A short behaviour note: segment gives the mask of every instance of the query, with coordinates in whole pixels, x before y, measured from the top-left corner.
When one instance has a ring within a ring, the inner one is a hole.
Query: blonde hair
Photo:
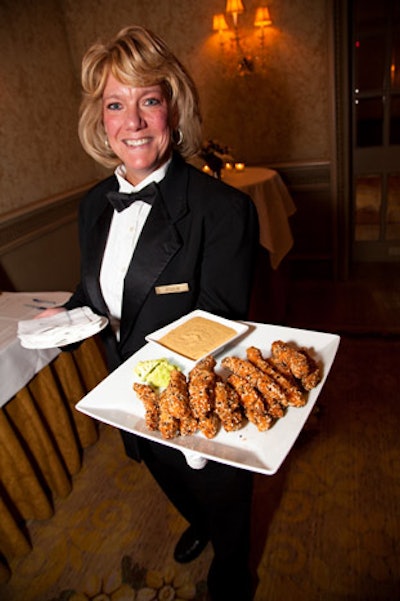
[[[123,29],[106,44],[96,43],[89,48],[82,60],[82,81],[83,95],[80,112],[79,129],[79,136],[82,144],[87,153],[104,166],[113,168],[121,162],[107,144],[102,115],[102,98],[108,75],[111,74],[123,84],[137,87],[160,85],[168,101],[170,114],[176,116],[178,123],[175,131],[171,132],[172,144],[185,159],[197,154],[202,141],[201,128],[201,119],[198,92],[192,79],[184,67],[169,49],[163,40],[147,29],[135,25]]]

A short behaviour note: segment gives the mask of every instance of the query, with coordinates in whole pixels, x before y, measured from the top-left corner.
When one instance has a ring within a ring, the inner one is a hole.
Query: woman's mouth
[[[130,147],[139,147],[144,145],[148,143],[149,142],[149,138],[142,138],[138,139],[128,139],[124,140],[124,144]]]

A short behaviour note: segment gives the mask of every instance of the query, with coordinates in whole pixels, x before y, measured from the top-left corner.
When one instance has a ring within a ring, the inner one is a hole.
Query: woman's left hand
[[[66,309],[62,307],[51,307],[53,308],[48,308],[40,312],[39,314],[35,315],[34,319],[44,318],[51,317],[59,313],[67,311],[66,310]]]

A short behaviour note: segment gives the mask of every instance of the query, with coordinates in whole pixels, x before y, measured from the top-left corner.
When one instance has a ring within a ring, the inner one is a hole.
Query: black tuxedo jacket
[[[144,345],[147,334],[197,308],[209,311],[228,318],[242,319],[247,316],[256,251],[259,239],[257,214],[253,203],[247,195],[235,189],[187,164],[178,154],[174,155],[165,177],[159,184],[159,197],[152,207],[140,237],[125,278],[119,343],[109,327],[103,333],[110,369],[113,369]],[[107,191],[119,189],[117,179],[111,176],[94,187],[81,202],[79,217],[81,264],[81,281],[66,307],[71,308],[87,305],[97,314],[107,315],[107,309],[99,284],[99,273],[113,211],[106,197]],[[156,293],[160,286],[162,293]]]

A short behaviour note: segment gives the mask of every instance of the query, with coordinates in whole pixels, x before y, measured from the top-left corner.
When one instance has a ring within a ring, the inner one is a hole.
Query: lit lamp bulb
[[[229,29],[228,28],[228,26],[226,22],[224,14],[220,13],[222,14],[215,14],[213,17],[213,31],[218,31],[221,35],[222,31]]]
[[[268,7],[258,7],[256,13],[254,24],[255,26],[263,28],[263,27],[268,26],[272,24]]]
[[[227,30],[228,26],[226,22],[224,14],[215,14],[213,17],[213,29],[214,31],[218,31],[219,37],[219,41],[221,49],[222,52],[224,44],[223,36],[223,32]]]
[[[243,13],[244,12],[244,8],[243,4],[241,0],[227,0],[226,7],[226,13],[231,14],[232,14],[234,25],[236,29],[237,26],[237,17],[238,15]]]

